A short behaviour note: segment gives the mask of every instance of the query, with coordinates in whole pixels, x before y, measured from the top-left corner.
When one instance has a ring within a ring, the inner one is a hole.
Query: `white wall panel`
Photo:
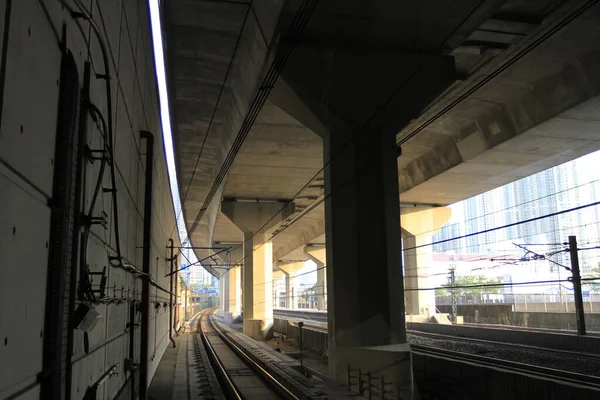
[[[169,288],[169,279],[165,277],[168,240],[175,222],[164,157],[154,71],[151,37],[146,0],[84,0],[86,7],[93,6],[93,18],[100,27],[109,50],[115,153],[120,240],[123,255],[138,268],[142,269],[142,245],[145,173],[145,142],[140,139],[140,129],[149,130],[155,137],[153,183],[151,274],[164,287]],[[60,53],[51,25],[59,32],[64,21],[67,27],[67,48],[74,54],[82,81],[85,61],[91,56],[93,71],[102,74],[105,70],[97,38],[83,36],[70,16],[62,9],[60,0],[44,0],[52,21],[47,21],[36,0],[13,1],[13,18],[7,71],[6,100],[0,135],[0,156],[50,195],[52,190],[54,146],[56,130]],[[50,210],[37,193],[33,195],[4,179],[0,173],[0,262],[0,371],[0,395],[4,388],[15,388],[28,376],[34,376],[41,371],[46,277],[48,265],[46,243],[49,234]],[[112,399],[129,377],[122,369],[125,358],[129,356],[129,335],[126,331],[129,320],[129,303],[95,306],[103,318],[89,334],[89,354],[84,349],[82,332],[75,329],[74,340],[72,399],[81,399],[90,385],[117,361],[121,364],[120,375],[109,379],[98,398]],[[115,255],[114,213],[110,194],[100,193],[93,215],[98,217],[103,210],[109,217],[108,230],[94,224],[86,251],[89,270],[96,273],[109,266],[108,255]],[[152,287],[151,299],[162,303],[157,311],[151,303],[149,340],[150,350],[149,379],[154,374],[168,341],[169,320],[168,309],[162,306],[169,295]],[[119,297],[123,287],[125,297],[140,299],[142,281],[124,270],[109,267],[106,296]],[[92,73],[90,99],[107,118],[107,95],[104,81]],[[85,186],[86,211],[89,206],[101,163],[85,164],[86,179]],[[99,128],[89,120],[88,141],[89,148],[98,149],[103,145]],[[135,361],[139,362],[140,330],[137,326],[134,339]],[[108,167],[102,180],[104,189],[112,188]],[[79,20],[84,34],[89,35],[89,27],[85,20]],[[39,397],[39,390],[35,389],[22,398]],[[92,284],[97,285],[101,279],[95,276]],[[16,226],[16,235],[12,235],[12,226]],[[2,13],[4,2],[0,0]]]
[[[6,76],[4,98],[4,109],[0,131],[0,157],[49,195],[52,190],[52,178],[58,98],[58,77],[60,69],[60,54],[52,32],[36,0],[21,0],[12,2],[12,8],[6,67]]]
[[[50,213],[49,209],[37,199],[16,186],[0,173],[0,332],[0,391],[35,374],[41,370],[46,279],[48,260],[49,223]]]

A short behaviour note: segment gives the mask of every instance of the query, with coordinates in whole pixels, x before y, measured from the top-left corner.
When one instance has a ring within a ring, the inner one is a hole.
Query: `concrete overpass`
[[[405,338],[405,313],[421,313],[428,299],[404,299],[400,242],[422,242],[443,223],[446,205],[598,149],[598,119],[600,6],[597,1],[517,0],[416,1],[412,2],[317,0],[257,1],[172,0],[160,3],[179,186],[186,226],[199,258],[214,255],[211,246],[232,243],[233,254],[205,265],[215,276],[237,263],[222,278],[228,313],[244,312],[244,332],[262,340],[270,334],[273,269],[293,275],[294,263],[313,257],[326,267],[327,296],[330,369],[340,379],[349,365],[372,371],[405,360],[384,371],[386,382],[404,384],[410,396],[410,360]],[[105,398],[146,398],[148,385],[182,320],[181,299],[189,297],[173,270],[178,246],[163,137],[148,2],[130,1],[0,0],[0,234],[0,398],[81,399],[102,384]],[[406,279],[406,285],[415,288],[422,282]]]
[[[408,222],[415,210],[432,223],[411,223],[416,232],[403,225],[403,235],[409,243],[426,242],[417,227],[425,225],[437,230],[447,218],[424,210],[445,206],[570,160],[599,148],[597,125],[599,47],[589,34],[598,30],[600,14],[597,6],[591,2],[501,1],[468,2],[432,15],[426,10],[450,7],[439,1],[410,6],[375,2],[354,5],[295,3],[272,3],[268,6],[173,1],[167,23],[167,39],[176,127],[180,190],[184,195],[184,216],[194,245],[203,246],[220,243],[248,244],[262,225],[269,228],[264,238],[272,247],[272,257],[266,256],[268,265],[309,259],[302,250],[309,243],[327,243],[330,324],[335,326],[335,292],[358,290],[360,286],[337,286],[339,273],[365,278],[359,266],[373,253],[400,244],[400,237],[377,236],[373,224],[357,220],[355,236],[336,243],[335,219],[326,224],[327,207],[356,207],[357,213],[390,206],[360,196],[389,196],[361,180],[361,174],[377,156],[367,152],[372,143],[364,132],[380,131],[395,137],[382,144],[385,156],[401,147],[402,156],[394,156],[400,197],[390,201],[400,207]],[[247,210],[267,202],[272,211],[252,227],[242,226],[230,212],[220,213],[221,198],[231,208],[237,201]],[[246,291],[274,280],[270,265],[245,286]],[[424,314],[428,300],[416,297],[408,301],[409,313]],[[369,251],[355,250],[369,239],[359,232],[367,230],[378,240],[393,240],[387,245],[369,243]],[[259,307],[256,318],[269,321],[268,307]],[[256,254],[246,250],[239,261],[246,264]],[[299,16],[311,15],[304,27],[298,26]],[[418,279],[407,279],[406,285],[419,287]],[[368,312],[349,325],[361,325]],[[268,290],[259,297],[267,302],[272,293]],[[376,261],[389,266],[388,254]],[[366,300],[358,296],[356,309]],[[369,343],[358,338],[354,345]],[[277,62],[285,56],[285,68]],[[393,325],[392,316],[383,319]]]

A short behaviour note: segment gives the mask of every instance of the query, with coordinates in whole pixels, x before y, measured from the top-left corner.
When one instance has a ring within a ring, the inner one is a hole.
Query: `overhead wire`
[[[557,24],[537,38],[531,43],[517,50],[515,55],[509,57],[507,61],[491,73],[482,75],[481,79],[474,85],[461,94],[455,97],[448,105],[444,107],[429,118],[418,127],[402,137],[396,144],[398,147],[402,145],[432,124],[438,119],[445,114],[461,103],[474,93],[483,87],[501,73],[505,71],[523,57],[532,51],[570,23],[598,2],[598,0],[592,0],[587,2],[571,12]]]
[[[282,210],[274,215],[269,221],[263,225],[259,231],[266,226],[267,223],[268,223],[280,213],[283,209],[282,207]],[[250,254],[247,254],[240,261],[242,261]],[[393,148],[389,150],[391,151],[396,149],[396,146]],[[333,157],[327,162],[329,163],[332,161]],[[309,183],[313,181],[314,179],[314,178],[310,180]],[[244,241],[244,243],[248,241],[250,239],[248,239]],[[490,230],[488,230],[481,233],[485,233]],[[400,142],[396,144],[401,144],[405,142],[400,143]],[[357,174],[353,177],[355,178],[358,174]],[[331,196],[331,193],[328,195]],[[521,223],[525,223],[525,222],[521,222]],[[454,239],[452,240],[457,240],[455,239]],[[423,247],[421,246],[420,246],[418,247]],[[528,222],[530,221],[525,221]],[[242,245],[238,246],[239,247]]]
[[[600,205],[600,201],[596,201],[591,203],[543,215],[499,226],[459,236],[452,238],[437,240],[426,244],[418,245],[406,248],[403,250],[412,250],[444,243],[467,238],[478,235],[492,232],[528,223],[534,222],[539,220],[572,212]]]
[[[583,227],[590,225],[590,223],[587,223],[579,225],[562,228],[558,230],[539,232],[525,236],[521,236],[516,239],[522,239],[528,237],[541,235],[546,234],[551,232],[564,231],[575,229]],[[470,260],[454,260],[457,262],[470,262],[483,261],[500,257],[502,256],[494,256],[485,258]],[[425,266],[409,268],[405,266],[405,270],[420,270],[430,268],[436,268],[431,266]],[[460,249],[467,249],[487,244],[494,243],[492,242],[484,242],[486,243],[477,244],[469,246],[464,247],[460,247]],[[596,239],[585,240],[579,243],[587,242],[587,244],[594,243],[600,243],[600,238],[594,238]],[[419,253],[415,255],[410,255],[404,254],[404,257],[417,257],[424,254],[429,254],[424,252],[425,253]],[[508,238],[504,241],[514,240],[516,238]],[[600,224],[600,221],[597,221],[592,224]],[[503,252],[509,252],[512,250],[503,250]],[[590,242],[590,240],[596,240],[596,242]]]
[[[466,219],[460,222],[465,224],[469,222],[478,220],[483,219],[492,215],[502,213],[513,209],[518,208],[531,203],[538,203],[542,200],[557,196],[577,189],[581,189],[582,187],[596,183],[600,183],[600,179],[594,179],[594,180],[581,184],[576,185],[568,188],[533,199],[529,200],[519,203],[497,210],[492,211]],[[419,232],[412,236],[417,236],[436,232],[444,228],[443,227],[439,229],[433,229],[426,231]],[[517,183],[514,182],[508,185]]]
[[[124,262],[124,257],[122,253],[120,237],[118,209],[117,184],[116,185],[114,139],[112,108],[112,97],[110,69],[110,64],[108,56],[108,51],[100,29],[94,20],[91,14],[79,0],[73,0],[79,12],[65,3],[65,7],[67,8],[74,19],[83,18],[90,24],[90,30],[94,32],[100,47],[104,64],[104,74],[100,74],[96,72],[96,78],[105,80],[105,86],[107,110],[107,116],[106,120],[96,105],[90,104],[89,111],[102,123],[103,137],[108,138],[106,146],[109,154],[107,163],[110,167],[111,188],[106,190],[111,193],[111,197],[113,213],[113,225],[115,237],[115,247],[113,250],[117,256],[109,256],[109,264],[114,267],[118,267],[136,276],[148,279],[150,284],[158,289],[170,294],[170,292],[153,279],[149,274],[143,272],[129,262]],[[89,299],[94,300],[94,296],[86,295]],[[107,247],[111,248],[111,246],[105,243]],[[95,206],[95,200],[91,203]],[[97,193],[97,188],[93,193]]]
[[[192,235],[220,187],[236,156],[240,149],[265,102],[296,44],[296,40],[303,31],[311,16],[319,0],[303,0],[294,16],[292,21],[283,41],[279,45],[273,61],[266,72],[258,91],[253,100],[235,139],[217,175],[213,181],[211,188],[187,234]],[[275,217],[279,212],[270,219]]]
[[[172,229],[170,236],[172,236],[176,227],[177,227],[179,218],[183,212],[183,209],[195,174],[209,135],[225,88],[240,44],[243,32],[246,26],[250,12],[252,8],[253,0],[251,0],[248,6],[234,47],[233,52],[220,88],[218,96],[202,142],[192,173],[185,192],[180,204],[181,206],[179,212],[176,216],[175,223]],[[188,239],[189,235],[185,238]]]
[[[490,74],[485,75],[484,81],[480,82],[459,101],[454,101],[452,106],[445,111],[439,113],[426,124],[430,124],[446,112],[461,102],[473,93],[482,87],[490,80],[509,66],[516,61],[550,37],[552,35],[547,34],[535,41],[535,43],[528,46],[529,50],[520,53],[501,68],[501,69]],[[596,2],[597,0],[588,3],[569,16],[558,25],[552,29],[552,32],[560,30],[575,18]],[[392,148],[388,149],[388,151],[394,151],[407,141],[409,139],[413,137],[425,128],[425,125],[412,132],[396,143],[396,145]],[[326,197],[311,205],[312,210],[322,203],[330,196],[324,196]],[[353,134],[349,141],[344,144],[342,148],[355,139]],[[322,170],[333,160],[334,156],[325,164]],[[480,6],[478,4],[471,12],[469,15]],[[287,226],[277,233],[278,234],[288,227]],[[297,222],[296,220],[291,223]]]

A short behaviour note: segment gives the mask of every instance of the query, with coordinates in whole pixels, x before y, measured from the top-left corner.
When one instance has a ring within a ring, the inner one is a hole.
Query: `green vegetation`
[[[591,291],[596,293],[600,291],[600,281],[588,281]],[[595,268],[593,269],[591,274],[587,277],[600,277],[600,264]]]
[[[204,289],[208,289],[212,287],[210,285],[197,282],[198,283],[190,284],[190,290],[194,292],[200,292]]]
[[[501,286],[468,287],[471,286],[502,284],[501,280],[497,278],[488,278],[482,275],[478,275],[476,276],[459,276],[455,278],[456,294],[457,297],[464,297],[468,300],[471,300],[484,294],[495,294],[500,292]],[[452,294],[452,290],[450,288],[450,283],[443,285],[445,287],[436,289],[436,296],[448,296]]]

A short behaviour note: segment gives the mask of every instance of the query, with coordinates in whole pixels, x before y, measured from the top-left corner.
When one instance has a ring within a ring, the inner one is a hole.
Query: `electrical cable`
[[[539,285],[556,283],[557,284],[568,282],[570,283],[570,279],[560,279],[558,280],[543,280],[539,281],[517,282],[505,282],[494,284],[483,284],[455,286],[452,288],[459,289],[474,288],[497,287],[518,286]],[[405,288],[405,291],[423,291],[441,289],[448,289],[448,286],[440,286],[442,287],[419,288]],[[589,278],[582,278],[581,281],[591,281],[600,280],[600,277],[593,277]]]
[[[118,211],[117,184],[116,179],[114,161],[114,140],[112,108],[112,98],[110,70],[110,65],[107,48],[99,27],[93,19],[91,14],[79,0],[73,0],[79,11],[85,20],[89,23],[91,28],[96,36],[100,47],[104,64],[104,75],[95,75],[105,81],[105,85],[107,110],[108,140],[108,147],[111,161],[110,166],[110,176],[112,189],[110,190],[113,204],[113,219],[115,239],[116,257],[111,257],[110,260],[111,265],[114,265],[113,260],[119,266],[123,266],[120,238]]]
[[[194,232],[199,223],[219,188],[248,134],[265,102],[296,44],[297,40],[300,36],[309,20],[319,0],[304,0],[295,15],[290,27],[285,35],[285,40],[280,44],[272,62],[267,71],[258,91],[251,104],[242,124],[225,160],[221,166],[219,172],[213,182],[212,186],[187,234],[189,238]],[[271,219],[280,213],[278,211]]]
[[[566,231],[580,228],[585,227],[589,225],[596,225],[600,224],[600,220],[594,222],[571,226],[558,229],[554,229],[542,232],[538,232],[531,234],[514,238],[507,238],[503,240],[493,240],[481,243],[471,245],[463,247],[457,247],[452,250],[462,249],[469,249],[486,245],[499,242],[506,242],[514,240],[519,239],[521,240],[525,238],[548,234],[558,232]],[[404,256],[406,257],[417,257],[424,254],[428,254],[428,252],[425,252],[412,255],[410,254]],[[510,250],[498,250],[498,252],[509,252],[513,251],[512,249]],[[590,244],[589,239],[585,244]],[[479,234],[479,232],[475,232],[472,234]],[[599,239],[597,243],[600,243]]]
[[[579,189],[585,186],[600,182],[600,179],[596,179],[591,181],[581,184],[565,189],[546,195],[530,200],[525,201],[521,203],[516,204],[497,210],[493,211],[480,215],[461,221],[461,223],[465,224],[472,221],[483,219],[492,215],[500,213],[532,203],[537,203],[545,199],[569,192],[573,190]],[[420,232],[412,236],[416,236],[431,233],[437,232],[439,230],[433,229],[432,230]],[[516,184],[516,181],[509,184],[508,185]],[[442,230],[443,228],[438,229]]]
[[[470,88],[460,95],[455,97],[453,101],[429,118],[418,127],[402,137],[396,144],[398,147],[402,145],[432,124],[438,119],[445,114],[461,103],[474,93],[480,89],[523,57],[528,54],[556,33],[561,30],[591,7],[596,4],[599,0],[593,0],[587,2],[569,14],[561,21],[531,43],[523,48],[517,51],[516,55],[508,59],[503,65],[496,69],[492,73],[486,74],[482,74],[483,78]]]
[[[505,225],[463,235],[452,238],[439,240],[426,244],[405,248],[404,250],[412,250],[435,245],[448,242],[462,239],[470,237],[516,226],[523,224],[537,221],[543,219],[564,214],[567,213],[584,209],[600,205],[600,201],[590,203],[583,205],[563,210],[524,220],[511,223]]]
[[[87,269],[87,249],[95,205],[102,185],[104,175],[105,167],[107,163],[107,136],[108,132],[105,119],[99,109],[92,103],[88,102],[87,107],[92,117],[95,121],[99,120],[101,123],[101,130],[103,141],[102,156],[100,159],[100,167],[95,187],[90,202],[88,211],[85,215],[84,227],[81,238],[80,264],[82,273],[81,280],[82,285],[81,292],[86,295],[89,301],[95,301],[96,297],[94,292],[91,287],[91,283]]]
[[[251,0],[249,4],[238,35],[233,51],[232,55],[227,68],[211,117],[199,152],[188,184],[183,198],[180,203],[181,207],[178,214],[176,216],[175,223],[172,229],[170,236],[172,236],[177,225],[179,218],[183,212],[184,205],[201,157],[218,109],[227,82],[241,41],[242,35],[246,25],[250,11],[252,8],[253,0]]]
[[[585,6],[581,7],[575,12],[570,15],[562,21],[557,26],[553,28],[552,33],[561,29],[573,20],[584,11],[592,5],[598,1],[594,1],[588,2]],[[544,35],[543,37],[538,39],[534,44],[528,46],[528,51],[532,50],[551,36],[552,35]],[[409,139],[406,137],[395,143],[397,145],[387,150],[388,151],[397,151],[395,150]],[[508,64],[506,64],[498,71],[495,72],[487,76],[495,76],[508,67]],[[527,52],[521,52],[514,60],[510,62],[510,65],[527,53]],[[338,190],[347,184],[354,179],[355,179],[358,174],[357,172],[348,182],[343,183]],[[261,230],[268,223],[286,207],[284,206],[281,210],[274,215],[270,220],[261,227]],[[414,131],[410,134],[410,138],[415,136],[419,132],[425,128],[418,131]],[[322,170],[331,163],[335,155],[323,166]],[[320,201],[323,202],[333,194],[331,193],[325,197]],[[366,164],[365,169],[373,163],[371,162]],[[238,261],[238,263],[244,260],[249,254],[244,256],[242,260]],[[348,143],[354,139],[354,135],[352,135]],[[474,91],[478,89],[484,85],[480,84]],[[311,183],[314,179],[313,177],[307,184],[307,185]],[[244,241],[244,243],[252,238],[251,237]],[[436,118],[444,114],[437,113],[440,114]],[[278,233],[271,238],[271,239],[275,237],[279,232]],[[255,251],[256,249],[252,250]]]
[[[278,214],[280,213],[276,213],[273,217],[273,218]],[[313,179],[312,178],[310,182],[309,180],[309,183],[312,182]],[[189,233],[188,236],[189,238]],[[330,159],[330,161],[331,161],[331,160]],[[239,246],[238,245],[238,247],[239,247]],[[244,258],[245,260],[245,257]],[[243,259],[242,258],[242,260],[243,260]]]
[[[558,30],[565,26],[588,7],[593,4],[588,3],[588,5],[579,9],[578,11],[572,14],[558,25],[556,26],[560,26],[560,28],[554,27],[553,30]],[[315,178],[322,171],[328,166],[339,153],[339,152],[332,157],[328,161],[323,167],[305,186],[308,186]],[[546,35],[542,38],[537,40],[534,44],[529,46],[529,51],[536,47],[547,39],[548,39],[549,35]],[[400,140],[394,147],[387,150],[388,151],[395,151],[400,146],[407,140]],[[260,228],[262,229],[268,223],[277,215],[284,210],[288,203],[279,211],[266,223]],[[345,143],[342,147],[340,151],[344,149],[346,145],[355,139],[355,134],[350,136],[350,140]],[[331,193],[325,197],[319,202],[321,203],[331,196],[333,194]],[[495,76],[502,71],[495,72],[486,76]],[[517,58],[517,59],[521,57],[528,52],[521,52]],[[419,132],[412,132],[411,137],[415,136]],[[338,189],[345,186],[348,182],[344,182]],[[355,174],[349,181],[355,179],[358,174]],[[370,166],[372,162],[366,164],[365,169]],[[280,233],[283,229],[271,238],[271,241],[276,235]],[[476,90],[484,84],[481,84]],[[517,60],[515,59],[512,63],[513,63]],[[505,66],[503,70],[508,66]],[[304,190],[304,187],[300,190]],[[313,205],[313,208],[317,206]],[[251,237],[247,240],[249,240],[253,237]],[[369,120],[373,118],[372,116]],[[294,197],[291,201],[293,201]],[[246,239],[244,243],[247,241]]]

